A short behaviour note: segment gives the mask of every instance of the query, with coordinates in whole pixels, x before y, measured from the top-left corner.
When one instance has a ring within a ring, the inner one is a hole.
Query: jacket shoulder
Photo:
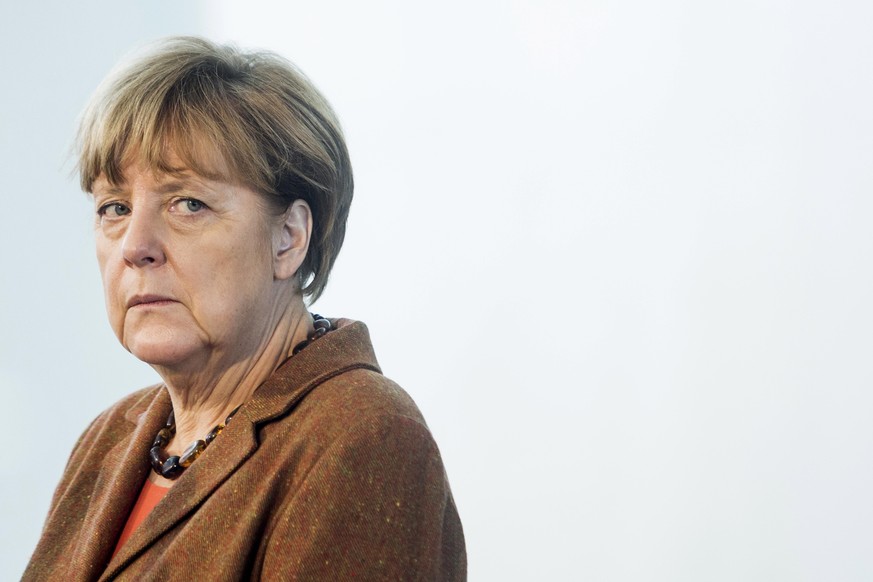
[[[275,497],[282,500],[267,531],[262,576],[267,579],[414,579],[465,580],[466,565],[463,532],[436,443],[411,397],[399,385],[370,369],[354,369],[327,380],[309,393],[292,413],[287,426],[292,429],[278,438],[288,450],[293,477],[281,480],[291,484],[290,489]]]
[[[382,417],[406,417],[426,427],[423,416],[414,401],[406,391],[393,381],[376,371],[364,368],[358,368],[343,373],[324,382],[313,390],[303,401],[300,406],[300,413],[308,412],[318,416],[327,415],[338,425],[347,427],[367,420]]]

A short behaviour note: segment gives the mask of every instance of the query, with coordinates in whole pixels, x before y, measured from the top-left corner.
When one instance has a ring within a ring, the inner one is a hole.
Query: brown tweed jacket
[[[151,580],[465,580],[466,560],[463,532],[437,447],[418,409],[405,392],[381,374],[363,323],[350,323],[311,344],[274,373],[236,415],[222,434],[180,478],[112,560],[111,554],[149,470],[146,453],[172,407],[166,390],[159,385],[130,395],[100,415],[79,439],[56,491],[40,541],[22,579],[28,581]]]

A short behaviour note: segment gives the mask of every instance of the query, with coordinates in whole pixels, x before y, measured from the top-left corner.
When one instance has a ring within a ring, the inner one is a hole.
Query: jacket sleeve
[[[401,416],[382,416],[364,421],[352,427],[327,448],[292,498],[285,501],[267,541],[261,578],[268,580],[466,580],[466,558],[463,533],[438,450],[426,426],[417,420]]]

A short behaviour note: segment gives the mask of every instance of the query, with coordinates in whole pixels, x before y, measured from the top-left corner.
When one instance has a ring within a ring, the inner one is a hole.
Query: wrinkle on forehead
[[[103,177],[99,177],[94,183],[92,195],[97,196],[109,196],[125,194],[132,185],[128,181],[128,174],[138,175],[147,174],[154,184],[153,191],[158,194],[170,194],[196,187],[202,187],[206,181],[223,182],[223,180],[203,176],[186,168],[171,172],[164,172],[158,169],[145,167],[140,164],[125,167],[122,176],[122,181],[113,184]]]

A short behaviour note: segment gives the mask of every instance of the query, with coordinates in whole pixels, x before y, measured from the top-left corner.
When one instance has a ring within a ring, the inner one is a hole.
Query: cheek
[[[98,229],[95,234],[95,253],[99,268],[102,276],[105,278],[106,271],[110,264],[110,260],[115,250],[116,244],[110,240]]]
[[[202,283],[208,288],[216,299],[228,307],[237,310],[248,307],[255,308],[257,303],[265,299],[272,283],[272,263],[262,250],[255,252],[251,249],[245,251],[236,248],[233,253],[225,256],[219,267],[202,273],[203,277]]]
[[[108,300],[112,284],[111,283],[113,277],[112,270],[112,265],[109,259],[109,253],[105,246],[98,243],[96,254],[98,266],[106,295]]]
[[[233,238],[224,239],[224,244],[210,244],[218,241],[202,241],[202,245],[177,256],[174,269],[190,297],[192,306],[196,312],[210,318],[232,317],[251,311],[258,311],[261,304],[269,300],[272,283],[272,265],[269,243],[264,244],[261,233],[235,233]],[[233,240],[235,244],[226,244],[226,240]]]
[[[109,317],[111,325],[115,328],[119,325],[119,318],[123,311],[118,296],[120,273],[120,267],[112,260],[113,252],[113,247],[105,241],[99,240],[99,234],[96,246],[96,256],[99,269],[104,290],[104,295],[107,313]]]
[[[272,307],[273,265],[269,243],[249,241],[254,244],[241,245],[228,253],[222,266],[221,283],[215,287],[220,287],[222,295],[220,300],[228,310],[261,314]]]

